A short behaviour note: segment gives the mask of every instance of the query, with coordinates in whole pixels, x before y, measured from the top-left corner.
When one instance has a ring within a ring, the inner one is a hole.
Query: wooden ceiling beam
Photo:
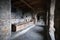
[[[34,11],[34,9],[30,4],[23,0],[19,0],[22,2]]]
[[[29,3],[32,5],[34,5],[41,2],[39,1],[33,1]]]

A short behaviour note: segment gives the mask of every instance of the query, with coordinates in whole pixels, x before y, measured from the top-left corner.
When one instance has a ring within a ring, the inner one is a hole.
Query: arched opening
[[[38,13],[37,16],[37,21],[40,21],[41,18],[45,23],[46,21],[46,13],[42,12],[40,13]]]

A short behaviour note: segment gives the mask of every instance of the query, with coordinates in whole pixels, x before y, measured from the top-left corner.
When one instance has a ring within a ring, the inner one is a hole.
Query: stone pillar
[[[35,14],[35,25],[37,22],[37,14]]]
[[[49,32],[51,39],[51,40],[55,40],[54,31],[55,33],[54,22],[54,17],[55,5],[55,0],[51,0],[50,11],[50,25]]]
[[[11,4],[10,0],[0,0],[0,40],[10,40],[11,30],[11,25],[10,21],[11,15],[11,5],[9,4]]]

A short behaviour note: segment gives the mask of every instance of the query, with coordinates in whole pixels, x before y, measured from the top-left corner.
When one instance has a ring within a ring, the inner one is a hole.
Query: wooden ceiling
[[[12,7],[17,8],[30,9],[35,10],[42,9],[46,9],[47,4],[47,0],[11,0],[11,3]]]

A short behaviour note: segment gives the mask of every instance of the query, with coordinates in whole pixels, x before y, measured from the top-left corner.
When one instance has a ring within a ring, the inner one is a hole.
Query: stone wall
[[[10,38],[11,32],[11,28],[10,23],[11,25],[10,21],[11,15],[11,10],[10,6],[11,8],[10,1],[11,0],[0,0],[0,40],[9,40]]]
[[[56,0],[56,4],[55,15],[55,25],[56,33],[55,31],[56,35],[55,33],[56,37],[56,40],[60,40],[60,0]]]

